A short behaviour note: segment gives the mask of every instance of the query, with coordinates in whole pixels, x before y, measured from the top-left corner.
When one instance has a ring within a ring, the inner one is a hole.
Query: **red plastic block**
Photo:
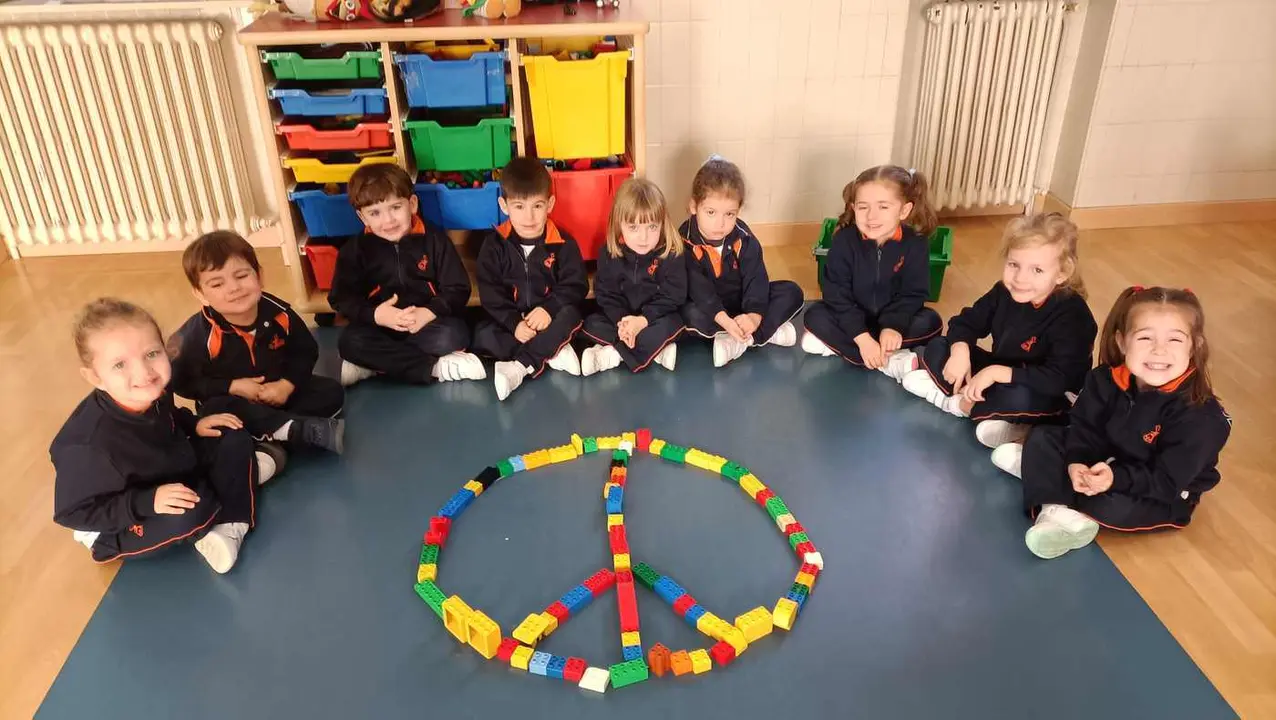
[[[671,670],[670,661],[671,651],[660,643],[656,643],[649,651],[649,671],[658,677],[662,677],[665,673]]]
[[[579,683],[587,667],[586,660],[576,657],[569,657],[563,671],[563,678],[565,682]]]
[[[616,587],[621,628],[621,632],[634,632],[639,631],[639,618],[635,590],[632,582],[626,583],[618,582]]]
[[[631,570],[622,570],[615,573],[615,581],[617,584],[626,583],[631,584],[635,581]]]
[[[610,546],[612,554],[618,554],[629,553],[629,547],[627,543],[626,531],[624,525],[618,525],[612,527],[609,531]]]
[[[799,573],[807,573],[818,579],[820,572],[819,567],[813,564],[807,563],[803,563],[800,568]]]
[[[436,545],[441,548],[445,545],[447,534],[433,530],[429,530],[425,535],[425,543]]]
[[[613,571],[609,569],[602,569],[594,574],[583,583],[590,591],[593,596],[597,597],[610,588],[615,584],[616,577]]]
[[[791,535],[797,532],[805,532],[804,528],[799,522],[794,522],[789,524],[785,526],[784,532],[786,536]]]
[[[651,429],[643,428],[636,431],[636,449],[644,452],[648,451],[652,438]]]
[[[613,467],[610,476],[610,481],[624,487],[626,482],[627,473],[625,467]]]
[[[436,516],[432,516],[429,521],[429,529],[440,531],[446,534],[450,531],[451,518]]]
[[[816,548],[811,542],[807,541],[798,544],[795,549],[795,552],[798,557],[804,557],[806,553],[816,552]]]
[[[508,663],[514,652],[520,644],[518,641],[512,638],[503,638],[498,648],[497,657],[503,662]]]
[[[710,649],[710,654],[716,664],[722,667],[728,666],[736,657],[736,653],[733,647],[725,641],[719,641]]]
[[[555,617],[560,625],[565,622],[570,616],[570,611],[561,601],[557,601],[546,608],[545,612]]]
[[[774,492],[769,488],[765,488],[761,491],[759,491],[755,498],[755,502],[765,509],[767,500],[774,496]]]
[[[686,612],[697,602],[689,593],[681,596],[675,601],[672,607],[675,613],[680,616],[685,616]]]

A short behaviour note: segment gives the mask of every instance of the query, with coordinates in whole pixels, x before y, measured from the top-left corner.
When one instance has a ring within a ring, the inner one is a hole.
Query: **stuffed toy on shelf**
[[[443,0],[283,0],[283,5],[291,15],[307,20],[332,21],[376,20],[384,22],[395,23],[417,20],[439,11],[443,8]]]

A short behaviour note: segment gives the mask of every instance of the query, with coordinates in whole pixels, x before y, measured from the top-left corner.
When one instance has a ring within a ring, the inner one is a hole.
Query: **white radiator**
[[[270,223],[258,217],[222,45],[223,27],[216,22],[203,19],[182,21],[0,25],[0,231],[12,256],[171,249],[213,229],[231,229],[246,235]]]
[[[1064,26],[1074,4],[1060,0],[944,0],[925,7],[926,24],[919,107],[913,146],[913,165],[927,173],[938,209],[1030,204]]]

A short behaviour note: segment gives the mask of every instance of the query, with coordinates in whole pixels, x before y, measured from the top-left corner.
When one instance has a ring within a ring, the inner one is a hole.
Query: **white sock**
[[[278,429],[271,435],[272,440],[287,441],[289,436],[289,432],[294,421],[288,420]]]

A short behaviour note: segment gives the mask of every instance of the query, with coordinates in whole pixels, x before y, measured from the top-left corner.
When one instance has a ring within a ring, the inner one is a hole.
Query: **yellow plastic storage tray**
[[[533,37],[526,40],[527,44],[534,54],[541,55],[550,55],[562,52],[582,52],[592,50],[594,46],[604,40],[604,36],[575,36],[573,37]]]
[[[532,122],[539,157],[560,159],[601,157],[624,154],[626,138],[626,83],[629,55],[628,50],[600,54],[588,60],[563,61],[547,56],[523,56],[532,108]]]
[[[396,159],[392,156],[371,156],[363,159],[356,163],[337,163],[329,164],[314,158],[283,158],[283,165],[293,171],[296,182],[308,182],[324,184],[331,183],[345,183],[349,181],[351,175],[362,166],[380,163],[394,163]]]

